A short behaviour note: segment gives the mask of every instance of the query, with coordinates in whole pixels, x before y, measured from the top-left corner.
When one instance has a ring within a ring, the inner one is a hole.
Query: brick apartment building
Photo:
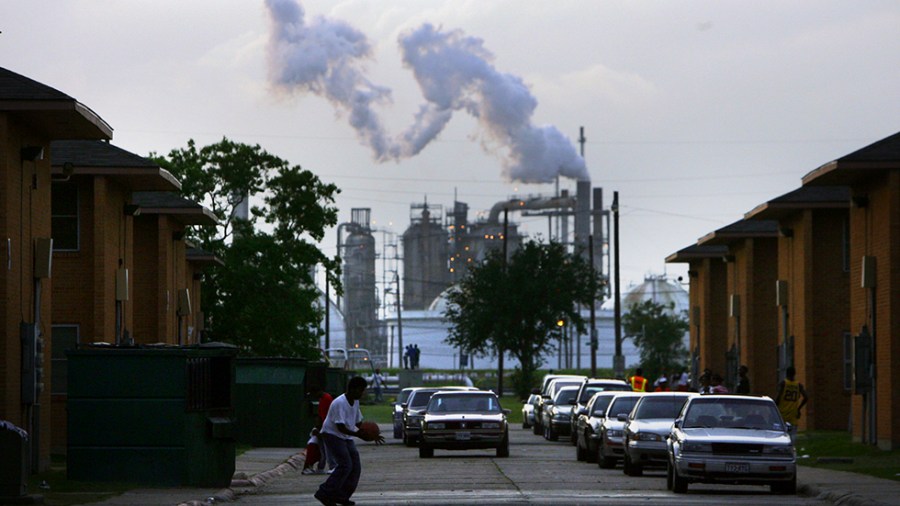
[[[900,447],[900,328],[900,132],[822,166],[802,178],[803,187],[755,207],[741,221],[711,233],[689,246],[667,257],[666,261],[688,263],[691,286],[691,344],[697,368],[717,369],[723,363],[733,382],[734,367],[740,362],[749,366],[753,393],[776,396],[776,386],[787,366],[794,365],[811,398],[800,424],[803,429],[849,429],[856,439],[890,450]],[[726,346],[714,341],[725,320]]]
[[[23,342],[30,343],[40,339],[49,346],[51,339],[52,284],[51,241],[51,177],[50,146],[52,141],[66,139],[104,140],[111,139],[112,129],[96,113],[67,94],[0,67],[0,219],[0,236],[5,254],[0,265],[0,350],[0,417],[28,430],[31,435],[32,469],[41,469],[49,465],[51,392],[47,387],[36,393],[32,381],[23,382],[23,375],[28,377],[37,354],[23,353]],[[43,350],[43,360],[38,363],[44,371],[43,383],[48,384],[51,367],[50,350]]]
[[[855,380],[852,404],[852,432],[855,439],[875,444],[884,449],[900,448],[900,132],[888,137],[813,170],[802,178],[803,186],[847,186],[850,190],[849,223],[849,286],[842,299],[848,306],[850,332],[861,337],[855,340]]]

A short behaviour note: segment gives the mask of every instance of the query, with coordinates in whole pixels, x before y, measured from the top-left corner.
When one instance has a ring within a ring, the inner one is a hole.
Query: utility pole
[[[614,308],[615,346],[615,354],[613,362],[614,373],[617,377],[624,378],[624,358],[622,354],[621,304],[620,287],[620,263],[619,240],[619,210],[618,191],[614,191],[612,209],[613,213],[614,231]]]
[[[402,308],[399,273],[395,272],[397,303],[397,321],[398,343],[398,353],[400,364],[403,364],[403,349],[402,326]]]
[[[330,286],[329,271],[326,266],[325,273],[325,349],[330,348]]]
[[[590,337],[591,359],[591,377],[596,377],[597,373],[597,365],[596,361],[598,344],[597,340],[596,321],[595,307],[596,285],[596,276],[594,268],[593,235],[590,235],[588,243],[591,278],[591,290],[590,313]]]
[[[504,208],[503,244],[503,260],[504,280],[506,279],[505,275],[507,270],[508,242],[508,208]],[[497,395],[502,397],[503,391],[504,357],[505,349],[501,343],[498,347],[498,368],[499,372],[498,377],[498,390]],[[506,328],[503,333],[507,332]]]

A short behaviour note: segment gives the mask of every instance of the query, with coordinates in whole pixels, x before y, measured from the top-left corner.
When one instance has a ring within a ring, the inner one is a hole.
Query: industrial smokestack
[[[460,30],[446,31],[427,23],[400,36],[398,41],[404,65],[412,71],[424,98],[413,123],[401,134],[391,136],[385,129],[375,106],[390,102],[391,89],[371,82],[366,76],[364,61],[372,57],[371,45],[363,33],[346,23],[319,17],[307,21],[304,9],[296,0],[266,0],[272,26],[268,46],[270,82],[281,92],[313,93],[330,101],[340,114],[345,114],[360,141],[371,148],[376,161],[397,161],[417,155],[440,134],[455,112],[462,111],[476,118],[489,140],[506,149],[489,151],[501,155],[506,179],[530,183],[548,182],[559,176],[588,181],[589,177],[583,158],[555,126],[534,126],[531,119],[538,102],[520,77],[497,70],[492,63],[493,56],[485,47],[482,39],[469,36]]]
[[[575,251],[582,255],[587,260],[588,251],[587,242],[590,234],[591,218],[590,212],[591,206],[591,184],[589,180],[578,180],[576,186],[575,230]]]

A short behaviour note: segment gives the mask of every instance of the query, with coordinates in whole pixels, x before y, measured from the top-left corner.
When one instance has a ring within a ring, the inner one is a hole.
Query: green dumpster
[[[236,348],[220,344],[206,344],[191,347],[86,348],[68,351],[68,402],[67,474],[69,479],[88,481],[121,481],[160,486],[224,487],[229,485],[234,472],[235,458],[233,391]]]
[[[235,407],[237,442],[257,447],[305,447],[314,422],[309,409],[308,391],[305,382],[308,365],[306,360],[283,358],[239,358],[236,363]]]

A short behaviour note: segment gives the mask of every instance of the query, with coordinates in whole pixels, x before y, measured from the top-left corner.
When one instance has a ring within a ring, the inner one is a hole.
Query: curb
[[[812,485],[803,484],[798,487],[798,495],[802,495],[816,498],[840,506],[886,506],[886,504],[881,502],[866,498],[852,492],[835,490],[824,490]]]
[[[178,506],[210,506],[219,502],[231,502],[237,497],[264,485],[285,474],[302,468],[305,460],[305,450],[290,457],[285,461],[274,468],[257,474],[249,478],[243,473],[236,473],[229,487],[221,490],[211,496],[201,500],[195,500],[179,503]]]

